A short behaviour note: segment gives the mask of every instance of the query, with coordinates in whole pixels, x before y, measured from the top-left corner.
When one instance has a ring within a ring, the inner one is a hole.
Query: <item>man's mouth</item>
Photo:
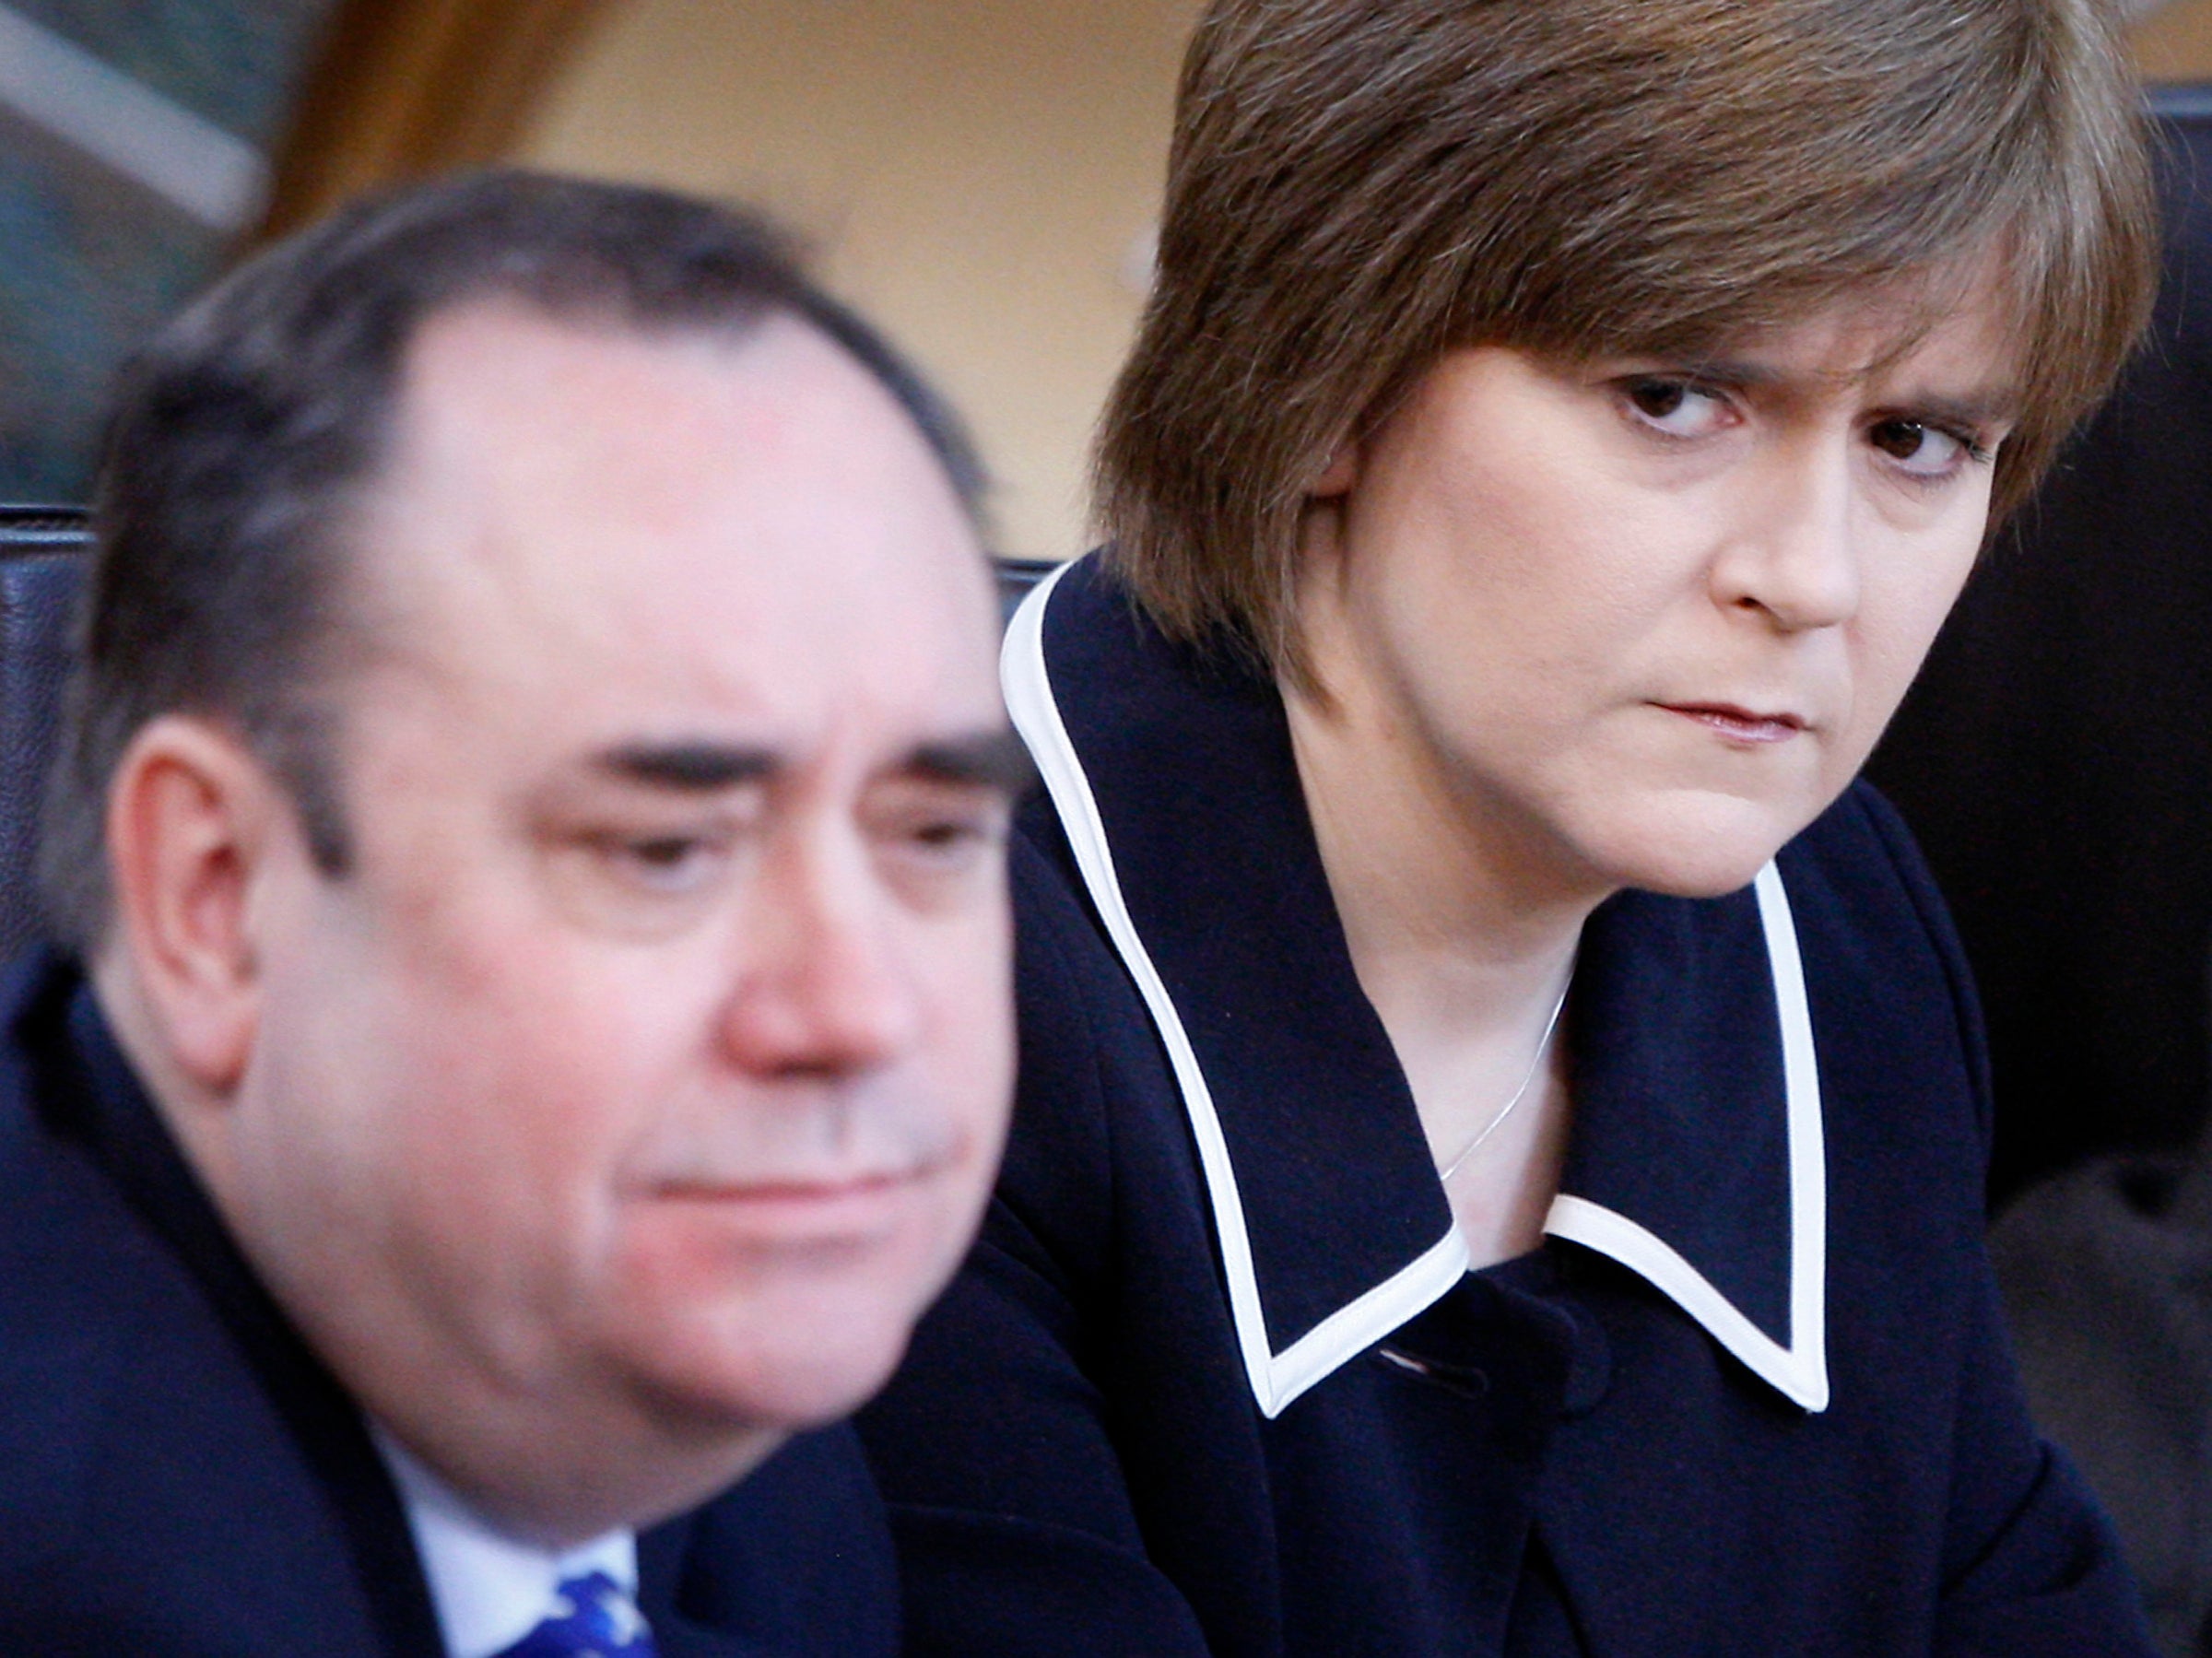
[[[946,1167],[946,1159],[933,1158],[889,1168],[749,1173],[732,1177],[679,1177],[653,1183],[649,1194],[657,1203],[697,1211],[702,1218],[718,1216],[749,1232],[822,1240],[877,1233],[897,1226]]]

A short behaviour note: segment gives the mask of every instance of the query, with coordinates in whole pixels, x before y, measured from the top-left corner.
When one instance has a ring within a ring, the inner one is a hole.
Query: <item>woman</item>
[[[1980,1238],[1988,1096],[1966,967],[1902,828],[1853,778],[1999,516],[2113,375],[2145,312],[2152,238],[2135,98],[2092,0],[1213,0],[1185,65],[1155,299],[1105,420],[1100,473],[1111,547],[1032,599],[1008,635],[1008,699],[1049,786],[1016,841],[1024,1066],[1012,1146],[983,1240],[865,1429],[901,1530],[914,1649],[952,1653],[2111,1653],[2141,1650],[2126,1578],[2074,1476],[2034,1440],[2005,1358]]]

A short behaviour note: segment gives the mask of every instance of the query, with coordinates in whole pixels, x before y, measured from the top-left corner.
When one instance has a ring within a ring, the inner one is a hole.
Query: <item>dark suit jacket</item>
[[[1056,800],[1028,811],[1016,849],[1022,1076],[1007,1162],[980,1243],[887,1394],[861,1421],[904,1556],[910,1640],[930,1653],[1514,1657],[2144,1653],[2147,1641],[2108,1529],[2071,1471],[2030,1429],[2005,1349],[1981,1234],[1989,1102],[1976,1012],[1957,943],[1900,825],[1871,792],[1854,789],[1747,891],[1712,902],[1620,894],[1586,926],[1566,1022],[1576,1111],[1563,1194],[1538,1252],[1471,1275],[1389,1038],[1359,990],[1303,808],[1280,701],[1267,682],[1168,646],[1087,564],[1028,606],[1008,635],[1008,698]]]
[[[359,1413],[252,1275],[109,1035],[78,971],[53,958],[34,957],[14,969],[0,994],[0,1651],[53,1658],[433,1658],[444,1651],[401,1503]],[[730,1494],[640,1537],[641,1602],[665,1658],[889,1653],[897,1645],[895,1578],[879,1501],[846,1429],[800,1438]]]

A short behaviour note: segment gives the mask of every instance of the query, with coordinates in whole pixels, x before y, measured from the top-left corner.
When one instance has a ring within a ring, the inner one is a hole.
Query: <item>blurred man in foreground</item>
[[[937,405],[865,326],[812,290],[758,224],[657,193],[493,174],[359,209],[253,263],[171,327],[131,374],[110,440],[85,644],[45,854],[62,953],[20,967],[8,990],[0,1088],[0,1627],[24,1652],[298,1654],[888,1652],[897,1641],[892,1568],[873,1487],[836,1420],[880,1385],[970,1237],[1000,1146],[1011,1069],[1002,837],[1018,764],[994,681],[994,608],[972,523],[973,464]]]

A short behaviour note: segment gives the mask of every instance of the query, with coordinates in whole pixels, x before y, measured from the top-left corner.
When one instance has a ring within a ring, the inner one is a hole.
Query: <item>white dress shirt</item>
[[[635,1535],[628,1530],[609,1533],[572,1549],[551,1551],[517,1541],[496,1531],[385,1432],[372,1425],[372,1435],[400,1490],[450,1658],[491,1658],[528,1634],[553,1608],[558,1585],[561,1581],[595,1570],[604,1572],[634,1599],[638,1588]]]

